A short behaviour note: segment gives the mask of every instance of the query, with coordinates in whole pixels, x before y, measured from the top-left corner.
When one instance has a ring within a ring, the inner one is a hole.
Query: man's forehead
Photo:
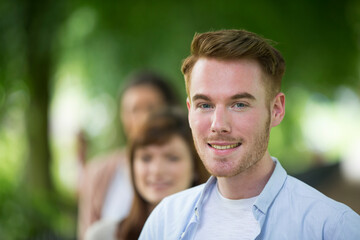
[[[216,94],[225,94],[230,98],[235,98],[236,95],[240,95],[247,92],[254,97],[260,88],[265,88],[262,70],[258,63],[254,60],[249,59],[231,60],[222,60],[202,58],[198,60],[193,69],[189,83],[189,94],[191,99],[196,95],[204,95],[208,96]]]

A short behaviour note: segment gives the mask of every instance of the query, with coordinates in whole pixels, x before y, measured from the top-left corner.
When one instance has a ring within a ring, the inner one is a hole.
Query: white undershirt
[[[130,178],[130,174],[128,168],[122,165],[118,166],[114,177],[109,186],[104,203],[102,210],[102,219],[119,221],[126,217],[129,213],[132,202],[133,196],[133,192]]]
[[[214,184],[214,187],[212,187],[211,192],[200,213],[200,222],[195,236],[195,240],[212,239],[224,239],[228,240],[235,239],[237,240],[242,239],[255,239],[260,232],[260,227],[252,212],[252,207],[257,197],[247,199],[233,200],[225,198],[222,196],[218,189],[217,184]]]

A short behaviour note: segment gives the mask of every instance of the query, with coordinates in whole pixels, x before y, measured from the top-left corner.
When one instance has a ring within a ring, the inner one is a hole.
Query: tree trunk
[[[38,193],[47,195],[54,190],[51,175],[51,157],[49,143],[49,118],[50,86],[52,62],[52,46],[55,26],[54,21],[49,13],[51,9],[50,5],[51,1],[26,1],[26,7],[24,8],[25,22],[25,41],[27,52],[27,63],[26,80],[30,97],[26,117],[26,130],[29,148],[25,175],[25,187],[33,193]]]

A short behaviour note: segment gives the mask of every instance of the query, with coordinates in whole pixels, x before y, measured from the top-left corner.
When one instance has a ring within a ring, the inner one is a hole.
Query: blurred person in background
[[[98,157],[90,161],[86,164],[81,172],[81,178],[79,183],[78,226],[78,238],[82,239],[87,228],[92,224],[100,219],[120,220],[127,215],[130,209],[133,197],[133,189],[130,182],[130,176],[128,166],[128,161],[126,155],[126,146],[103,156]],[[151,71],[140,71],[130,75],[127,79],[126,84],[119,96],[119,113],[126,141],[130,139],[136,134],[136,132],[151,111],[167,106],[177,105],[178,101],[175,94],[169,85],[167,80],[161,76]],[[81,158],[87,155],[84,153],[80,153]],[[79,149],[84,150],[84,145]],[[78,160],[84,162],[84,158]]]
[[[343,203],[349,206],[360,215],[360,165],[359,167],[360,154],[359,150],[355,150],[349,149],[353,152],[348,151],[342,159],[334,163],[329,163],[326,161],[324,156],[318,153],[314,154],[313,165],[311,169],[301,173],[298,173],[295,177],[308,184],[327,196],[335,200]],[[359,141],[357,149],[360,149],[360,143]]]
[[[152,210],[164,197],[197,185],[206,182],[209,176],[196,152],[191,133],[186,113],[178,109],[170,108],[154,113],[132,139],[129,148],[129,157],[134,194],[131,210],[127,217],[118,221],[101,220],[92,225],[85,234],[85,240],[111,240],[116,239],[127,240],[138,239],[142,228],[148,216]]]

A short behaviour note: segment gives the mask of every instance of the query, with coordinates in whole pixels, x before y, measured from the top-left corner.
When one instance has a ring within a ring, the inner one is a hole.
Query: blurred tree
[[[0,103],[0,136],[5,143],[11,142],[17,144],[4,149],[11,153],[0,154],[2,169],[13,173],[15,181],[11,182],[6,176],[0,178],[0,186],[2,190],[0,196],[0,239],[23,239],[31,237],[48,236],[54,235],[54,224],[62,218],[57,207],[62,200],[54,186],[51,174],[52,155],[49,148],[49,105],[51,98],[51,85],[54,68],[55,56],[54,46],[56,33],[66,14],[64,2],[53,1],[49,0],[30,2],[32,1],[15,0],[15,1],[0,1],[0,53]],[[14,152],[19,150],[25,151],[19,155],[25,158],[16,160],[24,163],[17,166],[23,166],[23,170],[11,169],[14,165],[3,165],[13,161]],[[14,142],[18,137],[7,137],[14,133],[19,134],[21,141]],[[14,114],[14,109],[24,111],[24,115]],[[21,146],[25,142],[27,147]],[[28,140],[23,143],[22,139]],[[15,128],[15,130],[5,128]]]
[[[25,74],[25,78],[29,93],[29,104],[27,108],[26,121],[26,129],[28,141],[30,145],[28,156],[27,170],[25,178],[27,187],[33,191],[49,192],[53,191],[53,185],[50,173],[51,156],[49,146],[49,123],[48,119],[50,96],[50,86],[51,73],[53,65],[53,56],[52,45],[55,32],[57,28],[58,20],[56,16],[60,9],[56,9],[55,1],[34,1],[36,2],[25,1],[24,8],[24,13],[26,57],[27,66]]]
[[[58,16],[60,12],[58,6],[55,1],[40,1],[32,2],[19,0],[17,1],[5,1],[0,4],[2,16],[1,27],[2,32],[1,45],[2,54],[1,63],[1,80],[0,84],[1,100],[0,111],[2,117],[5,117],[9,107],[8,105],[11,94],[17,91],[22,91],[28,101],[23,108],[27,109],[25,116],[27,138],[29,147],[28,156],[28,163],[26,168],[26,176],[24,179],[25,186],[29,186],[29,190],[53,191],[52,181],[50,175],[49,167],[51,162],[51,155],[49,150],[48,131],[48,113],[51,73],[53,66],[53,53],[52,48],[54,32],[56,31],[59,20]]]

